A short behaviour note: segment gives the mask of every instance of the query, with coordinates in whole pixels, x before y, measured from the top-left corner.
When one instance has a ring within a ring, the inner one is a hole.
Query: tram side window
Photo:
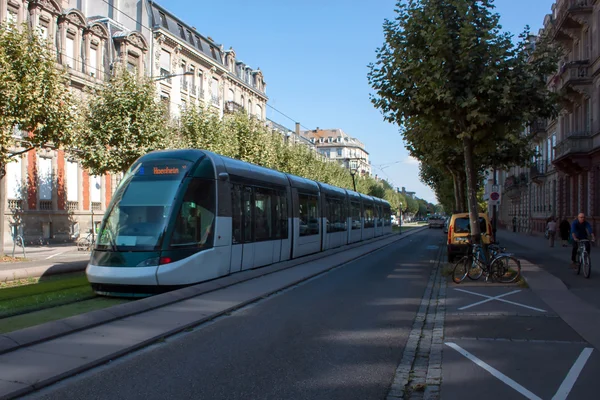
[[[275,238],[274,229],[275,225],[274,222],[272,204],[271,190],[260,188],[255,188],[255,202],[254,206],[255,218],[255,240],[258,241],[273,239]]]
[[[204,248],[213,246],[215,211],[215,192],[214,181],[201,179],[194,179],[189,185],[178,214],[176,220],[175,228],[171,240],[171,246],[200,246]]]
[[[288,226],[287,203],[286,191],[273,191],[273,201],[272,201],[274,209],[274,220],[276,224],[274,228],[275,236],[276,239],[288,239]]]
[[[352,223],[352,228],[353,230],[357,229],[361,229],[361,214],[360,203],[356,202],[351,202],[350,207],[351,211]]]
[[[318,203],[318,196],[299,193],[299,220],[300,236],[314,235],[319,234]]]
[[[385,206],[383,213],[384,222],[384,226],[391,226],[391,208],[387,206]]]
[[[253,232],[253,203],[252,188],[247,186],[242,186],[242,204],[244,232],[243,238],[243,242],[250,242],[254,241]]]
[[[344,204],[342,200],[328,198],[327,200],[328,210],[327,215],[328,221],[327,228],[327,232],[338,232],[346,230],[346,221]]]
[[[365,210],[365,218],[364,227],[367,228],[373,228],[374,226],[374,209],[372,205],[366,205]]]
[[[234,183],[232,190],[232,243],[234,244],[243,243],[243,229],[244,231],[243,218],[242,186]]]

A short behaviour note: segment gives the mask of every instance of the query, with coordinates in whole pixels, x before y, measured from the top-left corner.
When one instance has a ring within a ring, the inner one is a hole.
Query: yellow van
[[[458,214],[453,214],[448,225],[447,248],[448,262],[453,262],[457,256],[465,255],[467,253],[469,246],[468,242],[470,239],[470,226],[469,213],[456,213]],[[481,244],[489,244],[494,242],[492,227],[487,214],[483,213],[479,213],[480,230],[482,234]]]

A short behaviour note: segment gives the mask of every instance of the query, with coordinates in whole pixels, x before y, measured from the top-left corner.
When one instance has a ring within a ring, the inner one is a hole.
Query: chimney
[[[300,124],[301,123],[297,122],[295,124],[295,132],[299,137],[300,133]]]

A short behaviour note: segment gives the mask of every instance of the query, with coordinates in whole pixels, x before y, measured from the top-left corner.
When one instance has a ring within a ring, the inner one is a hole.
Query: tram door
[[[235,183],[232,187],[232,245],[230,273],[237,272],[244,269],[251,268],[254,260],[254,256],[252,244],[251,215],[251,202],[252,196],[251,188]]]

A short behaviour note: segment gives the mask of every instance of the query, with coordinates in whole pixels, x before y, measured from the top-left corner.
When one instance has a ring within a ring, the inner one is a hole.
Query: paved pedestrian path
[[[500,243],[507,247],[507,251],[531,262],[562,281],[571,292],[592,306],[600,310],[600,262],[595,261],[600,248],[596,247],[591,248],[592,271],[590,279],[586,279],[583,275],[577,275],[575,270],[570,268],[572,247],[561,247],[558,241],[554,248],[549,247],[548,241],[543,237],[521,234],[499,229],[497,236]]]

